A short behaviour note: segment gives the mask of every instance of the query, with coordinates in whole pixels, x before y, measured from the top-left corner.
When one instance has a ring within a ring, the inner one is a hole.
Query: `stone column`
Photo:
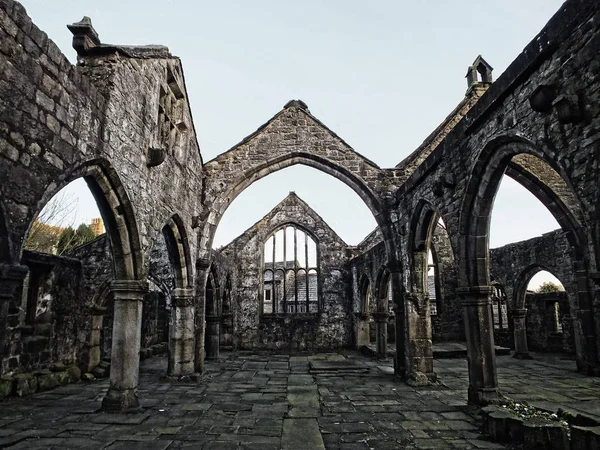
[[[5,353],[4,350],[8,325],[7,323],[10,303],[14,298],[15,292],[23,282],[29,270],[27,266],[15,264],[0,264],[0,375],[2,366],[2,358]]]
[[[402,287],[402,271],[400,263],[392,264],[388,264],[388,269],[391,275],[392,291],[392,297],[394,305],[395,321],[395,333],[396,353],[394,363],[394,372],[396,380],[402,380],[406,379],[406,348],[408,340],[406,338],[406,311]]]
[[[369,318],[368,314],[362,313],[355,313],[355,318],[357,330],[356,331],[357,343],[356,341],[357,349],[364,346],[368,346],[370,342],[369,331]]]
[[[219,355],[219,346],[220,324],[220,317],[217,315],[210,315],[206,317],[206,344],[206,359],[213,360],[218,359]]]
[[[110,383],[109,389],[102,402],[103,409],[108,411],[121,412],[139,407],[137,392],[139,376],[139,371],[142,307],[143,296],[148,290],[148,281],[134,280],[112,280],[110,284],[110,292],[113,297],[114,307],[111,358]]]
[[[374,314],[374,316],[376,323],[376,338],[377,356],[380,358],[386,358],[387,354],[387,323],[389,315],[387,312],[379,312]]]
[[[194,372],[195,336],[194,324],[195,310],[193,303],[193,289],[189,288],[177,288],[172,291],[171,297],[172,303],[171,317],[169,328],[169,343],[168,376],[180,376],[189,375]]]
[[[527,335],[526,330],[526,321],[527,309],[515,309],[512,314],[513,320],[514,334],[515,352],[513,357],[519,359],[532,359],[528,351]]]
[[[423,292],[406,294],[407,317],[408,327],[408,348],[406,374],[408,383],[415,386],[426,385],[431,381],[435,381],[436,377],[433,367],[432,330],[428,296]]]
[[[478,405],[486,405],[498,398],[498,387],[495,352],[493,334],[493,325],[491,313],[491,297],[493,289],[489,286],[473,286],[458,289],[457,293],[462,300],[464,312],[465,330],[467,345],[469,378],[468,403]]]
[[[197,272],[196,281],[197,285],[195,303],[196,307],[195,314],[195,372],[199,373],[203,373],[205,364],[205,311],[206,289],[206,284],[210,259],[200,258],[196,262],[196,268]]]

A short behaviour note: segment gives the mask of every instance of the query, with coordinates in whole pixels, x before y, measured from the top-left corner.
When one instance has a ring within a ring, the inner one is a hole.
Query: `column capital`
[[[459,287],[456,291],[458,296],[462,297],[462,306],[484,306],[491,305],[491,297],[494,291],[493,287],[488,285],[484,285],[480,286],[467,286]]]
[[[377,312],[373,314],[373,315],[377,323],[378,322],[387,322],[387,320],[390,315],[389,313],[385,312]]]
[[[148,292],[149,286],[147,280],[111,280],[109,283],[109,288],[112,295],[119,300],[123,300],[140,301],[144,294]]]
[[[516,319],[525,318],[527,313],[527,309],[516,309],[512,310],[512,315],[514,319]]]
[[[178,307],[185,307],[193,305],[194,296],[194,292],[193,288],[176,288],[172,290],[171,294],[174,305]]]

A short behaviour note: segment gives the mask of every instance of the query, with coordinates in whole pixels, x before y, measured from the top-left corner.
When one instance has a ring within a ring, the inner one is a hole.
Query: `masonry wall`
[[[437,314],[431,316],[432,326],[432,337],[434,342],[447,341],[463,341],[465,338],[465,332],[462,305],[456,294],[457,282],[457,266],[455,260],[454,253],[447,233],[444,227],[437,225],[434,231],[431,244],[433,253],[435,253],[434,262],[436,266],[436,294],[440,296],[437,300]]]
[[[528,349],[535,351],[561,353],[575,353],[573,337],[573,325],[568,298],[565,292],[547,293],[530,293],[526,295],[527,316],[526,318]]]
[[[572,352],[574,347],[573,334],[573,323],[575,319],[573,312],[577,307],[576,301],[577,287],[571,249],[565,233],[561,230],[556,230],[535,238],[506,245],[502,247],[491,249],[490,254],[490,275],[492,280],[500,284],[506,293],[508,305],[508,328],[495,330],[494,338],[498,344],[513,347],[513,334],[512,311],[515,307],[528,309],[527,324],[527,332],[536,350],[552,349]],[[562,319],[565,323],[563,329],[564,343],[548,345],[546,336],[539,330],[545,330],[545,321],[544,296],[537,297],[527,293],[527,298],[518,298],[518,293],[523,292],[531,278],[538,270],[544,270],[549,272],[559,279],[566,291],[564,295],[560,297],[562,305]],[[536,303],[540,297],[541,304]],[[530,324],[533,328],[529,329]]]
[[[132,249],[140,265],[135,268],[137,278],[143,278],[148,271],[149,254],[164,224],[175,214],[180,216],[188,236],[192,236],[192,216],[199,213],[201,196],[189,194],[202,191],[202,165],[183,85],[180,62],[163,47],[144,49],[104,46],[101,52],[80,54],[79,66],[72,66],[52,41],[34,25],[21,5],[11,0],[0,2],[0,179],[5,180],[0,187],[2,220],[0,244],[4,244],[1,257],[3,261],[19,262],[22,240],[30,224],[46,202],[68,182],[81,176],[98,176],[91,168],[98,168],[115,183],[121,209],[132,239]],[[161,88],[176,85],[182,96],[176,103],[177,128],[174,141],[165,143],[159,135]],[[161,148],[166,154],[163,162],[150,168],[151,148]],[[191,253],[195,251],[195,240],[190,238]],[[177,79],[169,78],[175,72]]]
[[[24,252],[23,260],[30,270],[29,276],[17,296],[19,303],[13,302],[10,308],[9,336],[2,354],[2,373],[25,372],[48,367],[54,363],[76,364],[85,372],[91,371],[90,362],[110,357],[112,339],[112,300],[108,294],[107,284],[113,277],[112,254],[105,234],[88,243],[79,247],[69,256],[59,256],[29,251]],[[151,265],[152,280],[150,290],[143,299],[142,336],[142,347],[147,347],[167,341],[170,315],[170,291],[173,281],[164,239],[159,239],[152,254]],[[101,327],[95,334],[94,327]],[[33,309],[28,315],[27,309]],[[100,317],[99,323],[94,317]]]
[[[231,296],[233,309],[233,347],[240,349],[261,349],[287,352],[325,350],[352,346],[352,322],[350,306],[351,299],[350,292],[351,280],[346,269],[348,258],[347,245],[324,223],[322,219],[294,194],[290,194],[286,199],[259,222],[227,246],[217,251],[231,276],[232,284]],[[268,236],[273,230],[286,223],[296,223],[315,236],[320,256],[319,267],[319,289],[321,293],[322,312],[311,314],[261,314],[262,285],[262,267],[263,246]]]

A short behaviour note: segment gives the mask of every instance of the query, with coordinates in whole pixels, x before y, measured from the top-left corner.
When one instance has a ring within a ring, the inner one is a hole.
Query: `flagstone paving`
[[[154,358],[142,362],[140,377],[141,411],[128,414],[107,414],[99,411],[101,399],[108,385],[106,380],[66,386],[22,399],[13,399],[0,403],[0,448],[23,449],[57,448],[116,449],[284,449],[288,450],[335,449],[461,448],[504,448],[488,441],[479,433],[477,410],[466,407],[467,374],[465,360],[436,360],[436,368],[441,380],[439,385],[416,389],[392,380],[390,361],[375,361],[351,352],[305,356],[226,354],[217,362],[208,362],[207,371],[199,382],[166,379],[166,359]],[[504,356],[498,358],[500,384],[504,393],[514,398],[570,407],[592,414],[597,413],[600,396],[599,380],[574,373],[574,362],[552,357],[523,362]]]

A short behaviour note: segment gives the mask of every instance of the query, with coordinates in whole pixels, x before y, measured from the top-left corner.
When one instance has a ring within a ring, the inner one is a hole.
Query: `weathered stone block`
[[[67,372],[69,375],[69,381],[70,383],[74,383],[80,380],[81,376],[81,369],[75,365],[71,365],[67,367]]]
[[[0,400],[6,397],[13,395],[13,392],[15,388],[15,381],[13,377],[7,376],[4,376],[0,377]]]
[[[38,384],[38,391],[46,391],[54,388],[58,386],[58,382],[57,381],[54,373],[49,370],[45,369],[46,370],[37,371],[36,373]]]
[[[14,376],[15,381],[16,385],[15,390],[15,394],[20,397],[30,395],[36,392],[38,387],[37,378],[33,374],[29,373],[22,373]]]

